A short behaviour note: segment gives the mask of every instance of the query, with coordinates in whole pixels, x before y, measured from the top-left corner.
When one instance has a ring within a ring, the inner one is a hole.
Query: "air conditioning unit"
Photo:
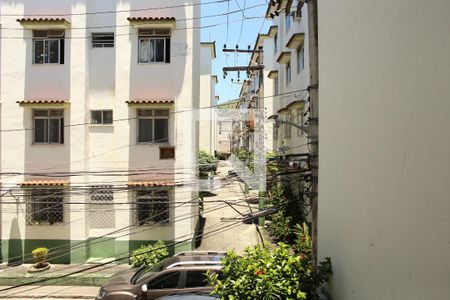
[[[292,15],[293,20],[299,22],[301,18],[302,14],[301,15],[301,10],[299,10],[291,12],[291,17]]]

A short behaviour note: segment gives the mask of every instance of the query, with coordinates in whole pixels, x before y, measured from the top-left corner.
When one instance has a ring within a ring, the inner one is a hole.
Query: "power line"
[[[40,17],[44,16],[49,17],[54,17],[75,16],[92,15],[105,14],[109,14],[124,13],[131,12],[146,11],[163,10],[177,8],[189,7],[202,6],[226,2],[229,2],[229,0],[216,0],[214,1],[199,3],[186,4],[178,5],[167,6],[151,7],[135,9],[125,10],[119,10],[99,11],[95,12],[77,13],[48,14],[43,13],[39,14],[19,14],[21,15],[13,14],[4,14],[0,15],[2,17],[34,17],[32,16]]]
[[[179,19],[176,20],[177,22],[193,20],[205,19],[214,18],[232,15],[235,14],[243,12],[240,8],[239,10],[230,11],[228,12],[211,15],[202,16],[189,18]],[[80,30],[93,29],[116,28],[129,27],[133,27],[133,25],[129,24],[123,25],[106,25],[98,26],[76,27],[71,27],[67,29],[69,30]],[[21,31],[28,31],[31,29],[21,28],[1,27],[0,29],[2,30]],[[256,8],[263,6],[265,6],[265,4],[259,4],[257,5],[251,6],[246,8],[245,10],[248,10]],[[100,33],[99,36],[103,36]]]

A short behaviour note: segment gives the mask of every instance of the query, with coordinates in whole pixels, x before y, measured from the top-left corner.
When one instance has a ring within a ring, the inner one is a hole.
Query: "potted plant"
[[[40,248],[37,248],[32,251],[32,255],[36,263],[29,267],[28,272],[32,273],[37,272],[39,272],[47,270],[50,268],[50,263],[47,262],[48,252],[49,252],[48,248],[42,247],[38,247]]]

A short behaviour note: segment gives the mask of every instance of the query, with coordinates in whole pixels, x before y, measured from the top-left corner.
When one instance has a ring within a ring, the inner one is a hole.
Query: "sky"
[[[202,0],[201,39],[202,42],[216,42],[217,57],[213,62],[213,74],[218,76],[219,82],[216,88],[216,95],[220,96],[220,103],[238,98],[241,87],[241,85],[236,83],[237,79],[236,72],[230,72],[225,80],[223,74],[222,68],[225,66],[248,65],[249,55],[247,54],[224,53],[222,50],[225,44],[230,48],[234,49],[238,44],[240,49],[246,49],[249,45],[253,48],[258,33],[266,33],[270,25],[270,21],[264,18],[267,7],[268,0],[231,0],[228,2],[208,4],[205,3],[218,1],[216,0]],[[226,14],[229,12],[237,12],[228,14],[228,23],[226,15],[216,16],[220,14]],[[241,73],[241,82],[245,79],[246,75]],[[246,8],[244,14],[247,19],[243,19],[243,15],[241,10]],[[216,26],[207,28],[209,25],[221,24]],[[235,83],[230,82],[232,77]]]

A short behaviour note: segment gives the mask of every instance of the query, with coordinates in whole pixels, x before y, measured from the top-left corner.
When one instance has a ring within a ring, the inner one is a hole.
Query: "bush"
[[[247,248],[242,257],[237,255],[234,251],[228,252],[226,256],[222,261],[223,267],[222,272],[222,276],[212,273],[208,273],[208,281],[214,288],[214,293],[218,295],[223,299],[259,299],[263,300],[276,299],[302,299],[315,300],[319,299],[317,291],[318,287],[322,284],[328,282],[331,275],[331,263],[328,258],[319,265],[318,272],[314,271],[310,255],[305,255],[304,253],[311,253],[311,243],[301,243],[301,249],[305,251],[291,256],[288,245],[280,242],[275,250],[270,250],[267,245],[263,246],[259,245]]]
[[[32,251],[32,255],[35,260],[36,264],[38,267],[43,265],[46,261],[48,256],[49,250],[50,249],[43,247],[39,247],[41,248],[37,248]]]
[[[214,172],[217,171],[217,167],[218,161],[215,157],[209,154],[205,151],[204,150],[200,150],[198,159],[199,169],[200,173]]]
[[[142,246],[132,252],[130,260],[133,267],[152,266],[158,263],[169,256],[169,253],[167,247],[163,241],[159,241],[157,242],[146,246]]]

